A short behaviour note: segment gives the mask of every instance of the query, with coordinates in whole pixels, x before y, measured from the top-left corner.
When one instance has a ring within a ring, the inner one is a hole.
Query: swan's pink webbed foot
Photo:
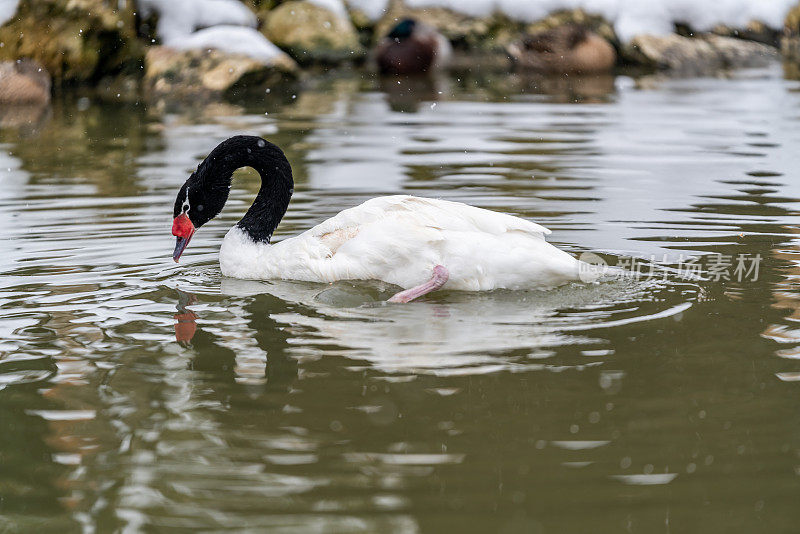
[[[406,303],[426,294],[439,289],[449,280],[449,272],[443,265],[436,265],[433,269],[433,275],[430,280],[418,286],[399,292],[390,298],[387,302],[396,303]]]

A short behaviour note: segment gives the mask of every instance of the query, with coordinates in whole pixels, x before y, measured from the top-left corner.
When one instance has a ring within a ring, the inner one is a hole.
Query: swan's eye
[[[200,212],[202,212],[204,208],[205,207],[201,204],[200,203],[197,207],[197,210]]]

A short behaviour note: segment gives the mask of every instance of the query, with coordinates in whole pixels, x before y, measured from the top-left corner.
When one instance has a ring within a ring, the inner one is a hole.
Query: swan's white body
[[[220,264],[223,275],[243,279],[286,279],[319,282],[332,282],[338,280],[380,280],[406,288],[414,287],[430,279],[435,265],[444,265],[450,273],[445,289],[477,291],[505,288],[510,289],[551,288],[579,278],[580,261],[545,241],[544,236],[549,230],[535,223],[516,217],[449,201],[399,195],[375,198],[344,211],[299,235],[274,244],[256,243],[238,227],[232,228],[224,238],[220,251]]]

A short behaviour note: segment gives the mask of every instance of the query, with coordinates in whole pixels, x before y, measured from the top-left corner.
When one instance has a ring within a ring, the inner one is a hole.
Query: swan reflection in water
[[[196,295],[181,290],[177,290],[179,298],[177,306],[178,313],[174,314],[175,324],[175,333],[176,341],[180,342],[189,343],[195,335],[197,328],[196,321],[198,317],[196,313],[185,307],[198,302]]]
[[[255,344],[266,357],[268,371],[274,357],[284,362],[298,358],[337,355],[368,362],[377,370],[390,373],[468,374],[512,370],[543,369],[549,367],[543,360],[553,355],[553,348],[568,345],[601,345],[608,343],[603,334],[605,326],[661,318],[680,313],[691,305],[691,286],[681,297],[662,282],[645,283],[633,280],[618,280],[586,285],[574,284],[548,291],[445,292],[425,301],[406,306],[387,305],[383,300],[397,288],[379,282],[342,282],[326,285],[287,281],[252,281],[222,278],[221,287],[229,313],[247,320],[230,320],[205,329],[196,327],[197,314],[186,308],[192,297],[176,313],[176,339],[200,348],[197,358],[202,361],[205,353],[212,362],[220,357],[203,348],[210,345],[227,347],[229,352],[251,352]],[[575,365],[601,365],[602,361],[581,358]]]
[[[176,341],[192,349],[194,355],[190,365],[193,370],[205,372],[225,382],[239,382],[260,383],[266,381],[267,386],[285,388],[297,377],[297,361],[288,356],[288,336],[281,325],[270,317],[270,311],[280,311],[286,309],[283,302],[269,294],[261,294],[242,300],[230,308],[236,317],[245,318],[245,322],[237,321],[234,326],[242,330],[239,337],[250,342],[243,344],[232,339],[230,334],[236,334],[236,329],[220,329],[215,327],[198,325],[201,315],[187,307],[200,302],[195,294],[177,289],[178,297],[177,312],[174,316]],[[250,356],[256,352],[263,356]]]

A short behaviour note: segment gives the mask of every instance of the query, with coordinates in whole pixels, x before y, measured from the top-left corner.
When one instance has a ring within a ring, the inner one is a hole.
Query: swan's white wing
[[[364,226],[387,219],[395,219],[402,223],[443,230],[480,232],[492,235],[498,235],[508,232],[521,232],[542,238],[545,234],[549,234],[550,230],[536,223],[506,214],[491,211],[456,202],[403,195],[376,197],[360,205],[343,211],[311,229],[309,233],[323,241],[334,250],[356,235]]]
[[[455,289],[478,290],[510,288],[551,287],[575,278],[577,260],[545,241],[543,235],[551,232],[538,224],[515,217],[454,202],[408,196],[377,197],[343,212],[303,233],[270,246],[253,242],[235,227],[225,238],[220,254],[220,265],[225,276],[262,279],[281,278],[327,282],[346,279],[377,279],[408,288],[419,284],[430,278],[432,268],[439,263],[451,271],[447,287]]]

